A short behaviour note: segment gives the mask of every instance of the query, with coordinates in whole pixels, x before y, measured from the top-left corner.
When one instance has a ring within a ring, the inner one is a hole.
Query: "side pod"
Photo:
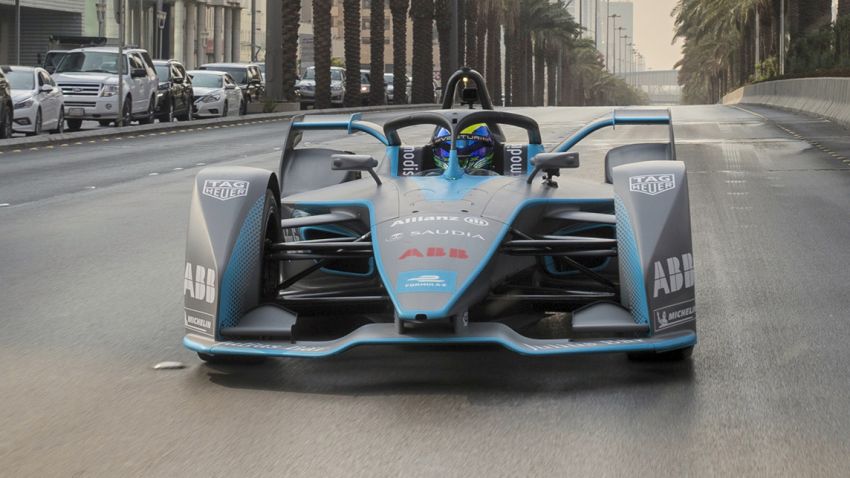
[[[262,250],[266,223],[271,215],[278,218],[279,205],[278,180],[273,172],[256,168],[234,167],[207,167],[197,174],[192,195],[183,282],[185,328],[187,332],[219,339],[221,328],[235,326],[244,313],[258,304],[260,294]]]
[[[613,167],[613,176],[622,298],[623,305],[631,310],[636,323],[649,324],[652,335],[685,330],[695,330],[695,304],[694,271],[688,187],[684,162],[667,160],[640,162]]]

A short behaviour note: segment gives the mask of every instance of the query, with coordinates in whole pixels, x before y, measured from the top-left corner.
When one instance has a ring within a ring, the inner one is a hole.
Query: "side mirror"
[[[334,154],[332,157],[332,170],[363,171],[368,171],[379,186],[383,183],[374,171],[374,168],[378,166],[378,161],[369,155],[343,154]]]
[[[147,71],[143,68],[133,68],[135,69],[131,69],[131,78],[142,78],[146,76],[147,76]]]
[[[532,159],[533,171],[528,177],[527,184],[531,184],[533,179],[539,171],[543,170],[547,174],[544,178],[545,183],[551,187],[557,187],[557,183],[552,179],[556,176],[560,175],[559,170],[569,168],[579,168],[579,154],[575,152],[554,152],[552,153],[542,153],[538,154]]]
[[[43,84],[39,89],[40,92],[49,93],[53,91],[53,86],[52,86],[48,84]]]

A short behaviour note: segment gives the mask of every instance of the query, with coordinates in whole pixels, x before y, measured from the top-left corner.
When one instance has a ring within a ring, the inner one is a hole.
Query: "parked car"
[[[315,67],[308,67],[295,86],[296,96],[302,110],[306,110],[309,106],[313,106],[315,102]],[[331,67],[330,75],[331,79],[331,102],[333,106],[342,106],[345,94],[345,70],[340,67]]]
[[[122,79],[124,100],[122,113],[118,111],[118,52],[116,47],[96,47],[70,50],[57,67],[53,77],[65,96],[65,116],[68,128],[74,130],[79,128],[83,120],[95,120],[105,126],[123,116],[125,126],[132,120],[137,120],[142,124],[152,123],[155,116],[158,81],[153,63],[147,51],[142,49],[125,49],[123,53],[124,74]]]
[[[14,115],[13,130],[30,135],[37,135],[46,130],[57,133],[64,132],[63,94],[45,69],[38,67],[14,66],[4,66],[0,68],[4,73],[10,86],[12,98],[14,105]]]
[[[175,118],[181,121],[189,121],[193,115],[193,106],[194,98],[192,82],[182,64],[175,60],[157,60],[153,62],[159,82],[157,93],[157,106],[156,115],[160,122],[172,122]]]
[[[387,100],[387,104],[395,104],[395,94],[394,75],[391,73],[384,73],[384,80],[386,84]],[[406,77],[405,89],[406,97],[409,103],[411,96],[411,81],[410,77]]]
[[[263,85],[265,89],[266,79],[266,64],[264,63],[257,63],[256,65],[260,71]]]
[[[360,70],[360,74],[361,84],[360,90],[362,102],[363,105],[368,105],[372,82],[371,73],[369,70]],[[385,93],[384,104],[388,104],[390,103],[387,85],[385,82]]]
[[[13,107],[11,91],[7,80],[1,69],[0,72],[0,139],[10,138],[12,134],[13,114]]]
[[[242,91],[243,102],[240,106],[240,114],[246,114],[248,103],[257,102],[265,95],[264,85],[261,72],[257,65],[245,63],[212,63],[202,65],[197,69],[202,70],[212,70],[225,72],[229,74]]]
[[[194,117],[222,117],[242,114],[240,106],[243,102],[242,91],[229,73],[212,70],[192,70],[187,73],[192,81],[194,96]]]
[[[56,68],[63,58],[67,55],[68,51],[66,50],[51,50],[46,53],[42,66],[49,74],[53,74]]]

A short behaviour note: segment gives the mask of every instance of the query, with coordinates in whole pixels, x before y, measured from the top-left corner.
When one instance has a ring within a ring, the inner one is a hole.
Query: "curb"
[[[159,132],[175,129],[203,129],[210,126],[249,124],[258,121],[270,121],[287,119],[297,115],[325,115],[363,113],[384,111],[407,110],[440,107],[435,104],[409,104],[407,105],[390,105],[314,110],[301,110],[273,113],[256,114],[223,118],[197,119],[186,122],[156,123],[152,124],[104,128],[93,130],[59,134],[43,134],[37,136],[0,140],[0,151],[20,150],[75,141],[122,136],[130,134]]]

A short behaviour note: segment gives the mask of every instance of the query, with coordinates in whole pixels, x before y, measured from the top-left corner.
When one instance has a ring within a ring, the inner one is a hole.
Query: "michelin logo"
[[[397,288],[398,292],[419,292],[440,293],[453,292],[455,288],[456,274],[454,271],[443,271],[421,270],[419,271],[409,271],[400,273],[397,282]]]
[[[629,191],[636,192],[652,196],[674,189],[676,186],[675,179],[675,175],[671,174],[655,174],[653,175],[647,175],[633,176],[629,178]]]
[[[249,182],[242,180],[205,180],[202,190],[202,194],[223,201],[246,196],[249,188]]]
[[[184,311],[184,326],[190,330],[212,336],[212,325],[214,316],[210,314],[187,308]]]
[[[654,310],[655,324],[656,322],[655,330],[660,330],[691,321],[695,319],[695,300],[691,300]]]

